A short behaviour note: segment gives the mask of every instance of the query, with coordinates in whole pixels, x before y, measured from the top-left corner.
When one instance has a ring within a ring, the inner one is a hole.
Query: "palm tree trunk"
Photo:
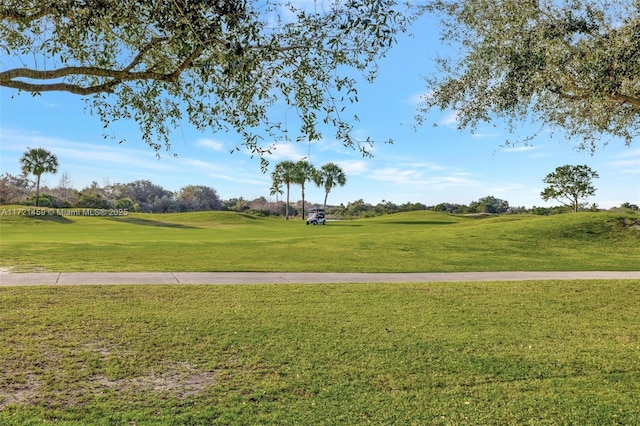
[[[285,220],[288,220],[289,216],[289,195],[290,185],[287,181],[286,187],[287,185],[287,197],[285,211]]]
[[[305,218],[305,199],[304,182],[302,185],[302,215],[301,219],[304,220]]]
[[[39,192],[40,181],[41,175],[37,175],[37,179],[36,196],[36,201],[35,206],[38,207],[39,205],[39,196],[40,190]]]
[[[324,200],[323,207],[326,213],[326,205],[329,192],[328,189],[326,192],[325,190],[325,195]]]

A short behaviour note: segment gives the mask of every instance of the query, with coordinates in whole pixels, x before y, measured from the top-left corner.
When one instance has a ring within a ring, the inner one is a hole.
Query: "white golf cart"
[[[309,224],[316,225],[320,224],[324,225],[326,224],[325,211],[324,209],[318,208],[317,209],[313,209],[309,211],[309,216],[306,221],[306,224],[309,225]]]

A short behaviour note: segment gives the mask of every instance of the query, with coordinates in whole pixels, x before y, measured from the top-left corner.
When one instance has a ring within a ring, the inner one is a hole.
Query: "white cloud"
[[[532,146],[528,145],[525,146],[507,147],[500,150],[500,151],[505,152],[525,152],[535,150],[536,148]]]
[[[215,179],[221,179],[229,182],[245,184],[254,185],[271,185],[271,180],[266,177],[263,179],[255,179],[247,178],[245,175],[241,176],[234,176],[226,174],[209,173],[206,175]]]
[[[411,168],[416,168],[432,170],[444,170],[448,168],[446,167],[435,163],[427,162],[407,162],[404,166]]]
[[[227,150],[227,149],[224,142],[218,141],[213,139],[205,138],[199,138],[201,139],[197,139],[196,144],[198,146],[205,147],[217,152],[222,152]]]
[[[455,127],[457,128],[459,120],[459,117],[457,112],[454,111],[449,113],[441,119],[439,123],[448,127]]]
[[[402,185],[411,184],[415,185],[423,182],[423,173],[417,170],[407,169],[401,169],[393,167],[388,167],[374,170],[371,174],[371,178],[375,180]]]
[[[429,90],[424,92],[417,93],[409,97],[406,101],[406,102],[415,107],[417,107],[423,103],[431,98],[433,94],[433,91]]]
[[[143,150],[131,149],[119,144],[107,142],[103,144],[96,144],[72,141],[48,136],[35,132],[24,132],[2,128],[3,142],[2,151],[24,151],[28,147],[34,148],[42,147],[51,151],[57,156],[60,164],[64,164],[64,160],[76,161],[85,166],[91,160],[112,164],[122,167],[134,167],[138,169],[170,170],[171,166],[167,162],[163,162],[152,155],[153,151],[147,149]]]
[[[455,187],[465,188],[473,186],[479,186],[481,183],[467,178],[467,174],[463,173],[455,173],[451,175],[433,177],[426,180],[425,183],[430,189],[436,190],[440,190],[449,189]]]
[[[307,157],[307,153],[303,151],[301,144],[292,143],[286,142],[280,142],[275,144],[271,150],[271,154],[265,154],[265,159],[266,157],[269,161],[276,160],[286,160],[297,161],[303,158]]]
[[[371,164],[366,161],[362,160],[343,160],[334,162],[341,167],[347,176],[352,175],[362,175],[368,172],[369,164]]]

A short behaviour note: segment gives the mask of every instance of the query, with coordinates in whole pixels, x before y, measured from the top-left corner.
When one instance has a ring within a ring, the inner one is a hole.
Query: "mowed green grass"
[[[637,270],[640,263],[640,216],[615,213],[581,213],[545,217],[520,215],[483,218],[465,217],[422,211],[390,215],[369,219],[330,222],[325,226],[307,226],[304,221],[261,218],[230,212],[213,212],[170,214],[133,214],[123,217],[87,217],[65,216],[25,217],[0,214],[0,266],[16,272],[43,271],[245,271],[392,272],[537,270]]]
[[[453,283],[300,285],[0,287],[0,424],[114,425],[343,424],[514,424],[640,424],[640,325],[638,313],[640,282],[631,280],[615,281],[560,281]]]

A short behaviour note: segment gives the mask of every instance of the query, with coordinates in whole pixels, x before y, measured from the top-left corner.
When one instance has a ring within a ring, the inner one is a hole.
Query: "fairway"
[[[640,263],[640,216],[615,213],[581,213],[546,217],[522,215],[487,217],[465,217],[421,211],[383,216],[377,218],[330,222],[325,226],[307,226],[304,221],[263,218],[232,212],[208,212],[173,214],[133,214],[117,217],[52,216],[36,217],[0,215],[0,267],[16,272],[51,272],[170,271],[189,272],[206,271],[339,272],[437,272],[500,271],[637,270]]]

